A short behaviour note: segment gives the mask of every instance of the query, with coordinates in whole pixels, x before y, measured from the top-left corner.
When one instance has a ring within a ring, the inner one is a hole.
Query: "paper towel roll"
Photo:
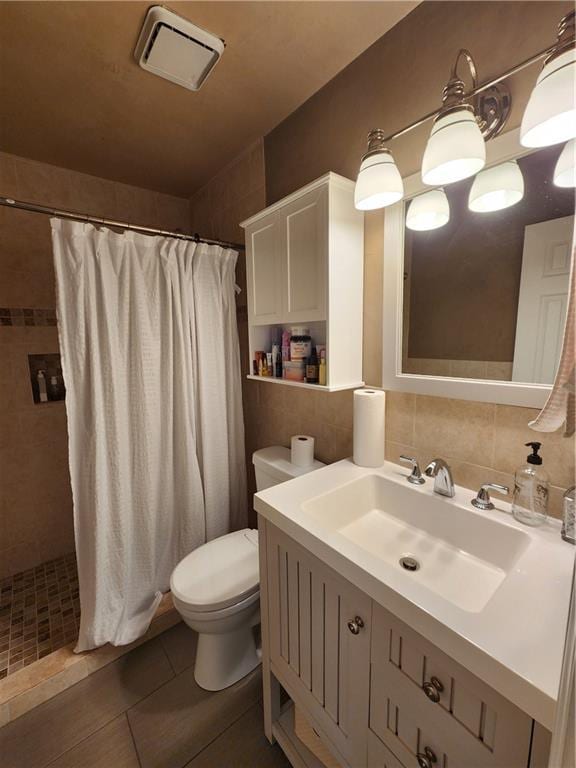
[[[314,462],[314,437],[303,435],[296,435],[291,437],[291,463],[299,467],[310,467]]]
[[[354,391],[353,452],[353,460],[355,464],[365,467],[380,467],[384,462],[385,434],[385,392],[376,390],[364,389]]]

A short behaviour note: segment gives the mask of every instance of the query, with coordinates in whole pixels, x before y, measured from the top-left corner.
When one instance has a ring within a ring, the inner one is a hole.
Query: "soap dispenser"
[[[542,458],[538,453],[541,447],[541,442],[529,442],[524,445],[532,448],[532,452],[527,458],[527,463],[521,466],[515,473],[515,483],[512,506],[512,512],[515,519],[530,526],[537,526],[543,524],[547,517],[549,488],[548,475],[542,467]]]

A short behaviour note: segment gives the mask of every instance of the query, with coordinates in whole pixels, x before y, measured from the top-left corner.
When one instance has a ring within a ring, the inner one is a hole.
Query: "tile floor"
[[[76,556],[72,554],[41,564],[35,568],[14,575],[0,581],[0,680],[58,649],[76,640],[78,633],[80,610]]]
[[[289,764],[278,746],[271,746],[263,736],[261,699],[261,677],[259,669],[226,691],[212,693],[200,689],[194,681],[193,670],[196,636],[188,627],[180,623],[170,629],[0,729],[0,750],[2,768],[105,768],[289,768]]]

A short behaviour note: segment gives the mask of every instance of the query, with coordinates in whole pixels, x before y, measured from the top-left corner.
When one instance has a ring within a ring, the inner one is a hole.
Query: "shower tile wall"
[[[74,551],[71,492],[67,460],[67,439],[65,406],[63,402],[46,403],[41,409],[33,404],[27,355],[59,354],[57,329],[54,324],[55,297],[49,217],[0,207],[0,579],[32,568]],[[171,229],[190,231],[189,201],[179,198],[76,172],[0,152],[0,195],[13,198]],[[33,318],[34,323],[20,322],[21,317]]]

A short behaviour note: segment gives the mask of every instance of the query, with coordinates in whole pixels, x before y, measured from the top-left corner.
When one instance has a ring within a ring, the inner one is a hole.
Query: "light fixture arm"
[[[458,74],[458,67],[461,60],[464,59],[468,65],[472,81],[472,92],[478,87],[477,69],[474,60],[470,52],[466,49],[460,49],[457,55],[451,71],[450,79],[444,89],[442,97],[443,105],[443,109],[462,104],[466,99],[465,85],[462,79]]]

